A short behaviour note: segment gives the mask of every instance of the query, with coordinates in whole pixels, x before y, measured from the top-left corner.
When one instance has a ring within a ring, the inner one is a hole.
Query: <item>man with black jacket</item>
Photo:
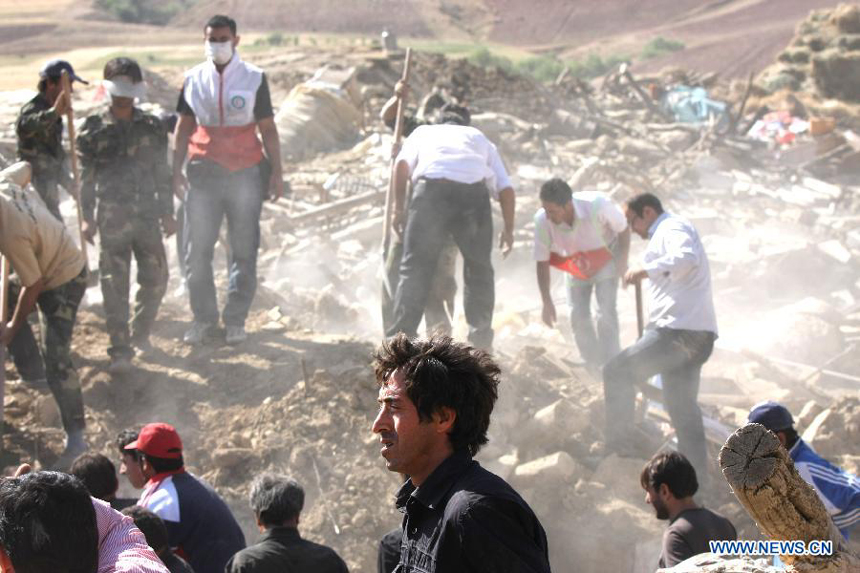
[[[255,479],[251,487],[250,502],[259,530],[263,534],[258,543],[239,552],[231,558],[226,567],[226,573],[280,573],[286,571],[306,571],[316,573],[348,573],[347,566],[333,549],[302,538],[297,530],[304,503],[304,489],[294,480],[283,476],[264,474]]]
[[[402,525],[403,535],[397,573],[470,572],[516,573],[550,572],[546,533],[529,505],[505,481],[481,467],[473,457],[488,440],[487,431],[499,384],[500,370],[488,354],[446,337],[435,337],[429,340],[411,340],[402,333],[383,345],[376,355],[375,369],[379,387],[379,412],[371,429],[378,434],[387,468],[410,476],[397,494],[397,507],[404,515]]]

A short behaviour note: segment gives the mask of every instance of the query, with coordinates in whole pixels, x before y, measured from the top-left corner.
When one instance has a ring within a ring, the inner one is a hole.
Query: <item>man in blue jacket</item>
[[[784,406],[772,401],[765,401],[754,406],[748,415],[748,422],[761,424],[774,433],[789,453],[801,477],[813,487],[842,535],[848,540],[849,531],[860,523],[860,479],[825,460],[800,438],[794,428],[794,421],[791,414]]]
[[[189,562],[196,573],[223,573],[228,560],[237,552],[245,547],[244,535],[226,503],[209,485],[186,471],[184,465],[181,440],[173,427],[164,423],[155,423],[144,426],[135,441],[127,445],[124,449],[137,452],[141,469],[147,480],[138,504],[160,516],[167,527],[170,547]]]

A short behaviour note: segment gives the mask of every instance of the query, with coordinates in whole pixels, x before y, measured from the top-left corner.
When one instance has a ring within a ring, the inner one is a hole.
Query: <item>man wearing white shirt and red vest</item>
[[[406,140],[395,162],[394,185],[395,191],[393,225],[395,232],[404,236],[404,250],[394,308],[394,322],[386,333],[388,337],[403,331],[409,337],[416,336],[440,253],[448,237],[452,237],[464,258],[464,310],[469,329],[469,341],[479,348],[491,348],[493,339],[492,320],[494,304],[494,275],[491,259],[493,229],[490,200],[491,195],[501,203],[504,226],[499,241],[505,257],[512,249],[515,202],[514,191],[496,147],[476,128],[469,126],[470,114],[466,108],[449,104],[442,109],[440,124],[417,127]],[[405,214],[406,184],[411,178],[413,193]]]
[[[664,211],[658,198],[648,192],[632,197],[627,203],[626,216],[632,231],[648,241],[641,267],[630,269],[623,278],[627,285],[648,279],[647,295],[650,317],[645,333],[635,344],[624,350],[604,366],[604,386],[606,405],[606,444],[609,451],[629,452],[624,441],[629,439],[634,421],[635,384],[642,383],[652,376],[661,374],[664,402],[677,435],[679,450],[690,460],[703,483],[707,475],[705,436],[701,411],[697,404],[701,368],[710,356],[718,332],[714,308],[708,259],[697,231],[689,222],[682,218]]]
[[[543,183],[540,193],[542,207],[535,215],[534,254],[538,284],[543,304],[542,319],[551,328],[557,319],[550,288],[550,265],[564,271],[571,325],[582,358],[591,366],[601,367],[620,350],[618,319],[616,305],[619,278],[627,272],[630,234],[624,212],[604,194],[596,192],[579,192],[575,194],[563,179],[555,178]],[[597,328],[595,333],[590,306],[592,290],[597,302]]]
[[[242,61],[235,49],[239,42],[235,20],[218,14],[210,19],[204,30],[207,61],[187,71],[177,110],[179,114],[175,140],[173,187],[177,196],[185,201],[187,284],[194,322],[184,338],[187,343],[197,344],[212,335],[219,318],[212,266],[214,250],[222,220],[227,217],[230,254],[229,284],[226,303],[222,314],[228,344],[237,344],[246,339],[244,325],[257,286],[256,267],[260,231],[259,220],[264,195],[276,201],[283,193],[279,140],[267,80],[261,69]],[[182,173],[187,158],[188,181]]]

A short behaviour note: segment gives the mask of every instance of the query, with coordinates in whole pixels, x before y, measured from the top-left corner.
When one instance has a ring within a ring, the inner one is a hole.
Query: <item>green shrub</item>
[[[160,25],[165,25],[177,14],[183,11],[196,2],[196,0],[96,0],[95,6],[125,22]]]
[[[564,63],[556,58],[551,56],[539,56],[530,58],[517,62],[515,69],[521,73],[528,75],[541,82],[550,82],[555,80],[565,67]]]
[[[610,55],[604,58],[596,54],[591,54],[583,61],[573,61],[569,63],[571,74],[576,77],[583,79],[590,79],[604,75],[616,68],[622,63],[630,59],[622,55]]]
[[[272,32],[265,37],[266,43],[271,46],[282,46],[285,42],[285,36],[280,32]]]
[[[685,47],[684,43],[676,40],[667,39],[661,36],[658,36],[647,43],[640,54],[642,59],[652,59],[670,53],[682,50]]]
[[[477,66],[486,68],[491,67],[497,67],[507,71],[513,71],[514,66],[510,59],[502,56],[497,56],[484,47],[482,47],[472,52],[468,57],[468,60],[472,63]]]

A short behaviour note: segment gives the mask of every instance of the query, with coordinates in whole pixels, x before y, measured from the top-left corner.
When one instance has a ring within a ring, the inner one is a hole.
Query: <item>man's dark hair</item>
[[[228,27],[234,37],[237,33],[237,25],[235,20],[225,15],[215,15],[209,19],[204,28],[219,28]]]
[[[137,460],[139,457],[137,450],[126,450],[125,447],[138,439],[139,429],[125,429],[118,434],[115,442],[120,454],[130,454]]]
[[[438,119],[437,123],[442,124],[452,124],[465,126],[469,126],[471,121],[471,114],[467,108],[453,103],[447,103],[440,108],[438,115]]]
[[[500,370],[488,353],[458,342],[447,336],[435,336],[429,339],[410,339],[401,333],[382,345],[375,355],[375,370],[377,381],[381,385],[387,381],[394,371],[400,369],[403,374],[407,396],[414,403],[421,421],[426,422],[443,407],[451,408],[456,414],[455,424],[448,435],[454,449],[468,448],[473,457],[488,440],[487,433],[493,408],[498,396]]]
[[[68,472],[81,480],[92,496],[105,501],[109,501],[114,497],[119,486],[115,465],[104,455],[97,453],[84,453],[74,460]]]
[[[57,472],[42,471],[0,481],[0,546],[8,556],[17,573],[95,573],[98,565],[98,549],[99,537],[95,511],[90,495],[82,482],[73,476]]]
[[[572,200],[572,190],[566,181],[560,178],[552,178],[544,183],[541,187],[539,197],[541,201],[561,205],[567,205]]]
[[[183,468],[184,464],[184,461],[181,454],[179,458],[160,458],[152,456],[139,452],[153,468],[157,474],[166,472],[175,471]]]
[[[134,522],[136,527],[143,533],[149,546],[158,553],[168,548],[168,532],[164,521],[155,513],[145,508],[138,505],[134,505],[123,509],[122,513],[127,516],[131,517]]]
[[[644,467],[640,475],[640,483],[644,489],[658,490],[664,482],[675,498],[680,499],[694,495],[698,489],[698,483],[695,470],[684,454],[674,451],[656,453]]]
[[[793,426],[779,431],[784,433],[786,442],[785,447],[786,450],[790,450],[795,444],[800,437],[797,432]]]
[[[627,201],[627,206],[640,217],[643,216],[645,207],[651,207],[658,215],[663,213],[663,208],[659,199],[654,195],[650,193],[644,193],[636,195]]]
[[[138,63],[133,59],[125,57],[118,57],[110,60],[105,64],[103,71],[103,79],[108,80],[118,76],[127,76],[135,83],[143,82],[143,76],[142,71]]]
[[[299,516],[304,506],[304,491],[300,484],[289,477],[270,474],[263,474],[255,479],[251,487],[249,498],[251,508],[255,515],[264,526],[271,527],[279,526],[288,521]]]

